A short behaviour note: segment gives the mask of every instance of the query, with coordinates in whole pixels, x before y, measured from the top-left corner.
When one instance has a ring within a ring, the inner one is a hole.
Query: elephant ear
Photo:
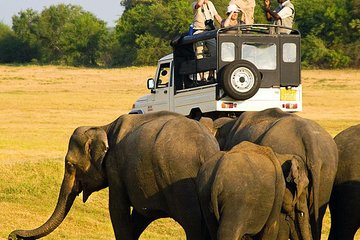
[[[305,192],[308,187],[309,183],[309,180],[307,176],[307,173],[305,165],[300,157],[296,156],[294,156],[291,161],[291,168],[289,174],[289,175],[286,179],[287,182],[293,181],[296,185],[296,191],[294,197],[294,205],[295,205],[301,195]]]
[[[89,136],[88,142],[90,158],[91,163],[99,170],[101,170],[103,163],[103,161],[107,152],[109,147],[108,145],[108,141],[106,132],[101,128],[91,128],[85,133]]]

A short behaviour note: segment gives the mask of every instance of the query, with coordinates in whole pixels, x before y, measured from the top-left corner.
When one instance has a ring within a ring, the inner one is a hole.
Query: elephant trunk
[[[296,214],[297,221],[299,225],[299,228],[301,239],[307,240],[311,240],[313,239],[312,236],[311,228],[309,222],[309,215],[305,213],[301,212]]]
[[[299,235],[301,236],[301,239],[308,240],[312,240],[312,233],[310,223],[310,218],[308,209],[307,205],[306,196],[307,195],[303,194],[299,197],[299,200],[297,204],[297,209],[295,219],[296,217],[296,222],[298,223],[299,233],[300,231]]]
[[[65,218],[71,207],[79,191],[74,191],[75,181],[74,177],[69,176],[64,178],[60,191],[57,204],[55,209],[53,213],[49,219],[41,226],[35,229],[31,230],[16,230],[11,233],[8,238],[9,240],[24,239],[36,239],[41,238],[47,235],[56,229],[62,222]]]

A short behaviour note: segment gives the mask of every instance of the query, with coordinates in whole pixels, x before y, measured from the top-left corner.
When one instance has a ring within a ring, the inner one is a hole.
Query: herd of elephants
[[[138,115],[125,114],[106,126],[78,127],[71,136],[65,160],[65,172],[56,207],[50,218],[40,227],[30,230],[16,230],[9,234],[9,239],[36,239],[46,236],[58,227],[65,218],[77,196],[82,192],[84,203],[93,192],[109,187],[109,211],[116,239],[127,240],[137,239],[150,223],[159,218],[170,217],[177,221],[185,231],[187,240],[210,239],[214,240],[273,239],[310,239],[319,240],[321,236],[322,221],[328,205],[331,213],[331,227],[329,239],[352,240],[360,225],[360,124],[344,130],[334,138],[314,121],[275,108],[258,112],[245,112],[237,118],[221,118],[214,120],[203,118],[197,121],[172,112],[161,112]]]

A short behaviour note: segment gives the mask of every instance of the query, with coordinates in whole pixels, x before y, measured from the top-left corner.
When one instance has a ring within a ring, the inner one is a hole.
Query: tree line
[[[20,12],[12,17],[13,23],[11,28],[0,22],[0,63],[19,63],[56,64],[76,66],[105,66],[103,67],[142,65],[154,65],[160,57],[171,52],[170,40],[180,34],[186,33],[193,18],[193,13],[191,7],[192,0],[123,0],[119,3],[124,6],[125,10],[113,29],[108,29],[105,22],[99,19],[93,14],[83,10],[81,6],[60,4],[45,8],[40,12],[29,9]],[[292,0],[296,10],[295,23],[294,28],[299,29],[302,35],[302,64],[306,67],[329,68],[360,67],[360,0]],[[264,0],[256,0],[255,17],[255,23],[267,23],[262,8]],[[229,0],[212,0],[220,15],[224,18]],[[277,0],[272,0],[272,8],[277,7]]]

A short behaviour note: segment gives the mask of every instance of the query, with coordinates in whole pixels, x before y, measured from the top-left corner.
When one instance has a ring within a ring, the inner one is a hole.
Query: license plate
[[[292,89],[281,88],[280,91],[280,100],[283,101],[296,101],[296,96],[297,90],[293,89]]]

